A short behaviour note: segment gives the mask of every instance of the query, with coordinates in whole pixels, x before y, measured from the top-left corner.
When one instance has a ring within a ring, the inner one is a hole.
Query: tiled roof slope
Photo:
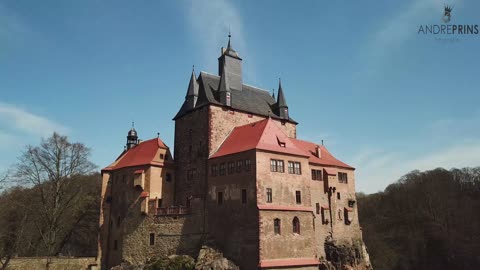
[[[329,152],[325,146],[306,141],[295,139],[291,139],[299,148],[308,153],[309,157],[309,163],[320,165],[331,166],[349,169],[355,169],[355,168],[337,159]],[[319,146],[321,154],[320,153],[320,158],[316,156],[316,147]]]
[[[101,171],[109,171],[127,167],[146,165],[151,164],[155,157],[159,148],[167,149],[168,148],[163,142],[160,138],[153,139],[142,142],[136,146],[123,153],[116,161],[105,168]]]
[[[280,119],[280,117],[274,114],[274,106],[276,102],[269,92],[249,85],[242,84],[242,90],[231,89],[231,108],[247,112],[258,115],[269,116]],[[199,90],[198,99],[195,108],[189,110],[184,101],[184,103],[174,119],[177,119],[188,113],[188,112],[209,104],[222,105],[218,100],[218,90],[220,82],[220,77],[212,74],[201,72],[197,81],[199,82]],[[290,118],[287,121],[297,124],[294,120]]]
[[[257,122],[234,128],[230,134],[215,153],[209,158],[214,158],[241,152],[253,149],[265,150],[274,152],[294,155],[308,157],[308,153],[298,148],[288,136],[275,124],[271,118],[268,118]],[[284,147],[280,146],[284,143]]]
[[[264,150],[279,153],[308,157],[310,163],[325,166],[329,166],[350,169],[354,169],[353,167],[337,159],[329,152],[325,146],[306,141],[290,138],[279,128],[271,118],[268,118],[263,120],[234,128],[229,135],[214,154],[209,158],[215,158],[254,149]],[[316,157],[316,148],[318,145],[320,152],[320,157]],[[283,142],[286,147],[281,147]]]

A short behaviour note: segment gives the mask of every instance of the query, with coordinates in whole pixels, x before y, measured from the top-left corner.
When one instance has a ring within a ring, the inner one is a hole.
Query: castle
[[[201,72],[199,76],[192,72],[184,102],[175,117],[174,155],[159,137],[141,142],[134,127],[129,131],[125,150],[114,162],[102,170],[102,195],[99,244],[99,253],[102,269],[107,269],[122,262],[143,263],[150,258],[160,255],[185,254],[196,256],[202,244],[212,242],[231,260],[244,269],[318,269],[323,260],[338,264],[339,256],[337,247],[346,247],[352,253],[351,260],[339,263],[354,265],[368,264],[368,255],[363,244],[356,206],[354,168],[335,158],[324,145],[298,139],[296,130],[297,122],[292,118],[284,91],[280,81],[276,98],[267,91],[243,83],[242,60],[231,45],[229,36],[228,47],[222,48],[218,63],[218,75]]]

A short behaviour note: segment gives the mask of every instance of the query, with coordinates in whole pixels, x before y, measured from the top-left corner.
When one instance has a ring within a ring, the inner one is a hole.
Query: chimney
[[[316,145],[315,149],[316,147],[316,153],[315,153],[318,158],[321,158],[321,151],[320,146]]]

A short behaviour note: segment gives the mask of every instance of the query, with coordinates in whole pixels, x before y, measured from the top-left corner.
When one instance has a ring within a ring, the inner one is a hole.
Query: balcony
[[[180,207],[175,207],[157,208],[156,211],[156,216],[161,216],[180,215],[186,215],[191,213],[190,208],[179,206]]]

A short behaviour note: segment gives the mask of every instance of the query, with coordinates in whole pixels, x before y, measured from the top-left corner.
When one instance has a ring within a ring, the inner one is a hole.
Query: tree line
[[[385,191],[369,195],[357,194],[360,223],[362,227],[364,239],[369,252],[373,267],[377,270],[385,269],[400,270],[427,269],[480,269],[480,167],[475,168],[453,169],[449,171],[441,168],[425,172],[413,171],[404,176],[397,182],[388,186]]]
[[[12,257],[19,256],[42,256],[51,257],[60,255],[69,256],[95,256],[97,252],[97,239],[101,182],[100,175],[95,172],[96,166],[89,161],[90,149],[81,143],[70,143],[67,137],[55,133],[50,137],[42,140],[38,146],[27,146],[12,169],[0,178],[0,255],[0,270],[5,269]]]

